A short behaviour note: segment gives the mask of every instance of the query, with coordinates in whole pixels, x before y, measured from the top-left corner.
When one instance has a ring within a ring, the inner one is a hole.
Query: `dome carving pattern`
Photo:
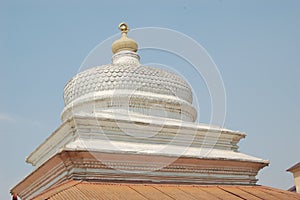
[[[176,74],[161,69],[145,66],[133,66],[127,62],[123,64],[98,66],[84,71],[78,74],[68,82],[64,90],[64,97],[65,105],[67,105],[74,100],[81,96],[91,93],[117,89],[124,90],[130,90],[148,92],[166,95],[170,95],[176,97],[189,103],[192,103],[192,93],[188,84]]]

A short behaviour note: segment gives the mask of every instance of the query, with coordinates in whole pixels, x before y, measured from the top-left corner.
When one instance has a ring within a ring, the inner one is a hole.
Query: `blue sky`
[[[198,1],[84,1],[36,1],[23,2],[11,1],[0,1],[0,87],[1,91],[0,102],[0,134],[1,138],[0,153],[1,158],[0,173],[0,199],[9,199],[9,189],[17,183],[31,171],[32,167],[24,162],[26,156],[31,152],[60,125],[60,114],[63,108],[63,87],[70,78],[75,75],[84,59],[95,46],[112,35],[118,33],[117,26],[121,21],[126,21],[132,28],[151,27],[162,27],[177,30],[191,37],[202,45],[206,49],[217,65],[225,84],[227,99],[227,112],[225,127],[246,132],[248,137],[240,142],[240,150],[245,153],[270,160],[270,166],[261,171],[258,177],[260,184],[286,189],[293,185],[292,175],[284,171],[300,160],[296,153],[299,149],[300,95],[300,11],[300,1],[233,1],[226,0]],[[199,122],[208,122],[209,109],[202,105]],[[203,104],[210,101],[206,91],[196,94]],[[158,57],[171,65],[176,62],[168,55]],[[199,85],[203,84],[199,79]]]

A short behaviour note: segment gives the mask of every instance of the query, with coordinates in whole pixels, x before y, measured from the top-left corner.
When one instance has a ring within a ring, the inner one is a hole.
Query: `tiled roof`
[[[72,180],[49,189],[32,199],[35,200],[72,200],[76,199],[85,200],[99,200],[103,199],[108,200],[116,200],[120,199],[124,200],[128,199],[145,200],[157,200],[161,199],[166,200],[172,200],[177,199],[181,200],[186,199],[197,199],[220,200],[220,199],[237,200],[245,199],[250,200],[258,200],[265,199],[263,200],[285,199],[283,200],[292,199],[300,199],[300,195],[295,193],[263,186],[249,186],[227,185],[195,185],[149,184],[118,183],[93,182],[78,181]]]

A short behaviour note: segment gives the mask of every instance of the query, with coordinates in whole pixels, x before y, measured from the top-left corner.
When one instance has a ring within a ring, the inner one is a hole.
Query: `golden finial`
[[[122,33],[121,38],[113,42],[112,47],[112,52],[115,53],[122,51],[128,51],[137,52],[138,48],[136,41],[127,37],[127,34],[129,30],[129,26],[124,22],[121,22],[118,27],[121,31]]]
[[[129,31],[129,27],[128,26],[125,22],[122,22],[118,25],[120,26],[118,26],[122,33],[127,33]]]

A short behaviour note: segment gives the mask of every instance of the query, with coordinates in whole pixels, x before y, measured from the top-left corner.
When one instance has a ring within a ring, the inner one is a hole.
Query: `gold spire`
[[[118,52],[126,50],[128,51],[137,52],[138,46],[136,42],[134,40],[127,37],[127,32],[128,34],[129,29],[128,25],[124,22],[123,22],[118,25],[120,26],[118,26],[122,33],[121,38],[120,38],[114,42],[113,41],[112,47],[112,51],[114,54]]]

